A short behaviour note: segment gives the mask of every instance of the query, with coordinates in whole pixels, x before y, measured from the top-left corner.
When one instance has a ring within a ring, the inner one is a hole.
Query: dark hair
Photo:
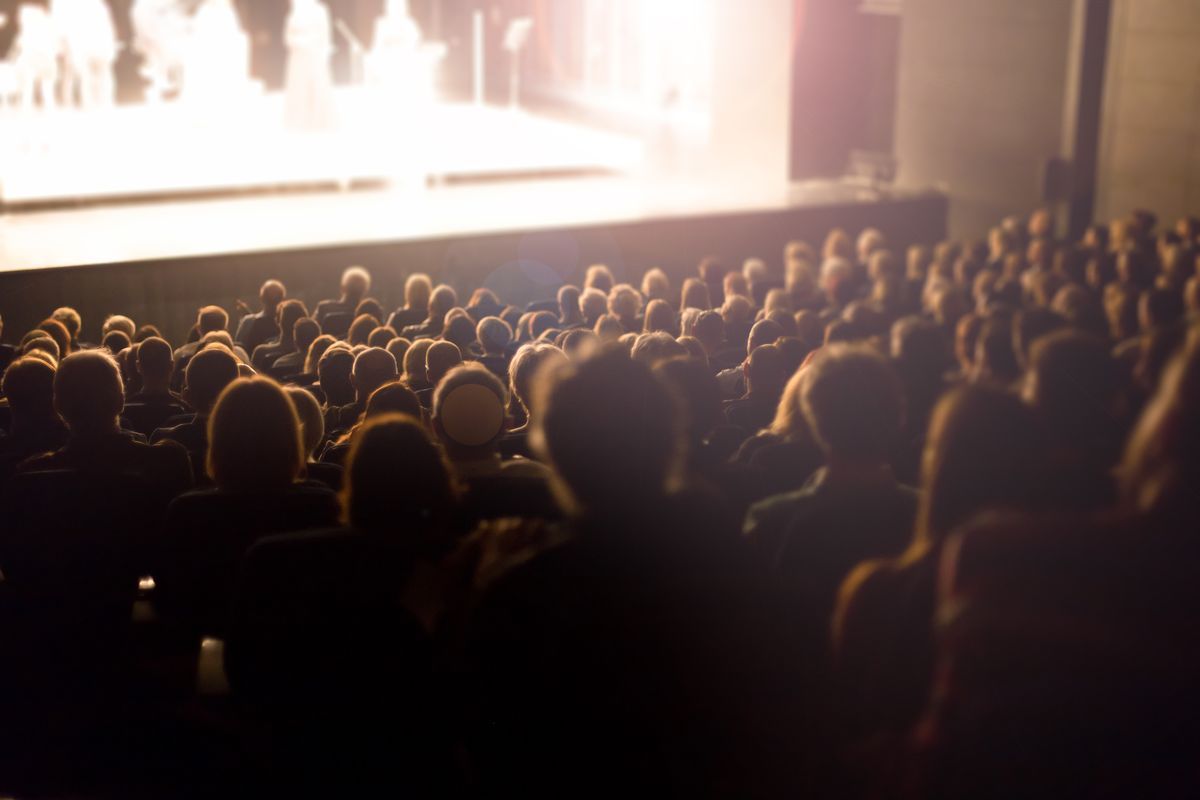
[[[208,422],[209,444],[207,465],[209,473],[218,487],[225,490],[272,490],[284,488],[295,482],[301,474],[306,460],[299,417],[291,400],[279,385],[269,378],[255,377],[236,380],[224,389],[217,401]]]
[[[371,332],[366,343],[368,347],[377,347],[383,349],[387,349],[389,343],[394,339],[398,338],[398,332],[393,328],[385,325],[377,327]]]
[[[370,314],[362,314],[357,316],[349,327],[346,339],[351,345],[367,345],[373,331],[380,326],[380,322],[378,318]]]
[[[214,346],[200,351],[189,360],[185,372],[184,400],[198,413],[205,414],[209,412],[223,390],[239,376],[238,360],[226,348]]]
[[[17,418],[47,415],[53,411],[55,367],[39,358],[21,357],[13,361],[4,372],[1,388],[8,402],[12,415]]]
[[[857,460],[883,458],[887,453],[899,431],[903,414],[903,396],[898,378],[887,360],[868,347],[844,344],[833,344],[821,349],[805,371],[800,402],[806,419],[823,448],[829,454]]]
[[[161,338],[151,337],[139,343],[136,350],[136,360],[138,372],[143,376],[164,377],[169,376],[172,370],[173,362],[173,353],[169,344]]]

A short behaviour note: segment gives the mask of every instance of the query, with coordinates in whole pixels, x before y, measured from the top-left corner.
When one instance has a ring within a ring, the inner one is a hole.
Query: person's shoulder
[[[797,489],[771,496],[752,504],[748,513],[748,519],[754,519],[764,521],[790,515],[808,503],[812,497],[812,490],[808,487]]]
[[[16,466],[15,473],[20,474],[32,472],[37,472],[58,469],[64,466],[63,460],[58,452],[52,452],[33,456],[26,459]]]
[[[542,480],[548,480],[551,474],[549,469],[539,462],[526,458],[515,458],[502,463],[501,474],[507,477],[524,478]]]

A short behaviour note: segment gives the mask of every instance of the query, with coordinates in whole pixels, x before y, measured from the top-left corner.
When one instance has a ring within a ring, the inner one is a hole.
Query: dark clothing
[[[722,397],[728,400],[739,398],[744,395],[746,391],[743,367],[739,364],[734,367],[720,371],[716,376],[717,381],[721,389]]]
[[[347,431],[353,427],[358,422],[365,410],[364,405],[356,401],[345,405],[328,407],[325,414],[325,425],[327,434],[331,435],[335,433]]]
[[[164,441],[170,441],[179,444],[187,451],[196,485],[206,485],[211,482],[207,474],[207,452],[208,448],[207,429],[207,418],[195,414],[191,420],[171,427],[161,428],[153,432],[151,439],[152,445]]]
[[[167,513],[158,567],[154,574],[157,582],[156,601],[162,609],[186,621],[201,631],[221,635],[226,628],[241,557],[255,541],[269,534],[328,527],[336,523],[340,511],[336,495],[326,487],[310,484],[298,484],[280,491],[234,492],[206,489],[186,493],[171,503]]]
[[[185,449],[172,442],[149,445],[123,433],[95,436],[71,436],[65,446],[53,453],[36,457],[23,463],[19,468],[20,472],[48,470],[77,470],[85,474],[132,475],[158,487],[168,494],[172,495],[184,492],[192,486],[192,473]]]
[[[296,351],[294,343],[290,342],[285,343],[277,340],[260,345],[252,352],[250,365],[258,372],[267,372],[277,359]]]
[[[479,359],[480,363],[501,380],[507,386],[509,379],[508,369],[510,358],[503,354],[484,354]]]
[[[763,497],[800,489],[824,463],[825,455],[815,443],[807,439],[784,441],[777,435],[764,431],[746,440],[738,451],[734,459],[736,463],[744,464],[753,468],[762,476],[762,482],[766,490]]]
[[[275,317],[275,311],[268,312],[264,310],[247,314],[243,316],[238,326],[234,340],[248,352],[253,353],[258,346],[278,337],[280,332]]]
[[[421,323],[404,327],[399,334],[404,338],[414,341],[420,338],[436,338],[442,334],[444,327],[444,320],[439,319],[437,320],[427,320]]]
[[[724,412],[726,420],[729,424],[741,429],[748,435],[753,435],[759,431],[770,426],[775,416],[778,403],[778,397],[764,397],[760,395],[748,395],[740,399],[729,402],[726,406]]]
[[[127,397],[122,414],[122,418],[130,429],[148,437],[172,418],[189,412],[187,408],[178,395],[171,392],[151,393],[143,391]]]
[[[13,473],[19,464],[32,457],[54,452],[65,446],[69,436],[67,428],[57,416],[48,416],[46,418],[17,426],[8,436],[0,436],[0,484]]]
[[[405,328],[412,326],[418,325],[424,321],[428,315],[428,309],[410,309],[402,306],[391,314],[387,321],[387,326],[398,332],[402,335]]]
[[[910,542],[919,495],[913,490],[897,483],[886,468],[869,477],[840,478],[826,468],[819,469],[802,489],[767,499],[750,508],[744,532],[806,613],[827,629],[840,585],[852,569],[863,561],[899,555]]]
[[[304,370],[307,353],[296,350],[291,353],[285,354],[275,359],[266,371],[273,377],[281,381],[292,375],[300,373]]]
[[[0,375],[4,374],[3,373],[15,358],[16,354],[16,350],[13,345],[4,344],[0,344]]]

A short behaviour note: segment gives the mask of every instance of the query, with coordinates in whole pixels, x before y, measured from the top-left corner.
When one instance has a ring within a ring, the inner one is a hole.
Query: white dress
[[[315,0],[296,0],[286,23],[285,38],[288,49],[288,58],[285,88],[285,118],[289,127],[306,130],[319,130],[333,127],[335,120],[330,62],[331,52],[331,20],[328,8]]]

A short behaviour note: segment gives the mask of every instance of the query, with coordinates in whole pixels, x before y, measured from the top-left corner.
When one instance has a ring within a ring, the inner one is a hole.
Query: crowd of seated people
[[[711,257],[677,286],[657,267],[628,284],[599,264],[548,300],[517,309],[486,288],[467,294],[412,273],[396,310],[375,301],[366,269],[346,269],[337,296],[309,308],[272,279],[235,325],[220,305],[200,308],[186,342],[168,343],[157,328],[114,314],[90,345],[79,313],[63,306],[0,353],[0,792],[114,796],[212,791],[384,786],[424,794],[610,795],[632,789],[681,796],[979,797],[1192,796],[1200,787],[1193,764],[1200,741],[1200,639],[1195,635],[1200,409],[1200,221],[1188,219],[1165,231],[1148,211],[1089,229],[1078,241],[1062,240],[1048,211],[1000,223],[984,242],[945,242],[893,251],[880,231],[831,232],[820,250],[797,240],[773,263],[752,257],[737,270]]]

